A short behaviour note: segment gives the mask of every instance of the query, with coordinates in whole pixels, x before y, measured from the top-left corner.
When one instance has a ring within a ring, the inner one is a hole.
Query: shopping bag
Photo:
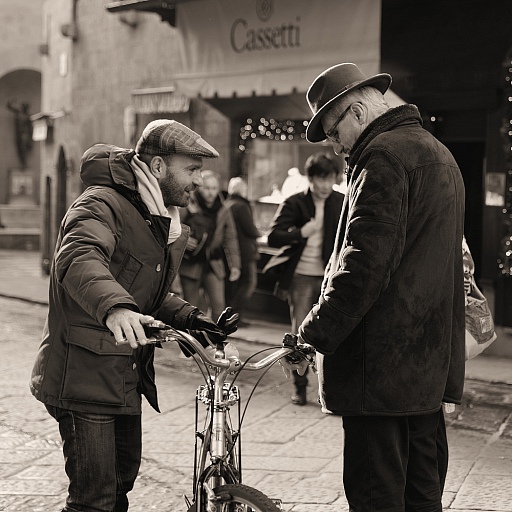
[[[465,335],[466,355],[466,360],[472,359],[479,354],[491,344],[497,337],[491,312],[486,298],[476,285],[473,277],[471,275],[472,281],[471,292],[466,297],[465,319],[466,329]]]

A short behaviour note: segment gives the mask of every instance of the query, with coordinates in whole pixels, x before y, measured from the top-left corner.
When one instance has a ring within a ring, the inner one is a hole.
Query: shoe
[[[238,320],[237,325],[238,328],[243,328],[250,327],[251,325],[251,323],[243,320]]]
[[[291,398],[291,402],[295,405],[302,406],[306,405],[307,401],[306,396],[306,390],[298,390],[293,394]]]

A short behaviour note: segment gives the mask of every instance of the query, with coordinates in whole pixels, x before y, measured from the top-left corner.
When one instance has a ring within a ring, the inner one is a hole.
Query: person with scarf
[[[325,70],[314,80],[306,95],[313,115],[306,129],[306,139],[313,143],[329,140],[335,153],[348,155],[348,186],[333,252],[324,275],[320,297],[299,327],[299,338],[316,349],[320,397],[323,411],[342,416],[344,447],[344,488],[350,509],[355,512],[442,511],[442,496],[448,461],[448,453],[443,404],[461,404],[465,369],[465,302],[462,251],[465,191],[461,173],[450,151],[422,126],[422,116],[415,105],[406,104],[390,109],[384,96],[392,77],[384,72],[368,78],[354,63],[342,63]]]
[[[226,264],[229,281],[235,281],[239,279],[241,271],[241,259],[235,223],[231,211],[224,205],[220,195],[220,184],[218,176],[210,170],[204,170],[202,174],[203,186],[193,194],[193,198],[187,207],[180,210],[182,222],[190,227],[190,237],[188,241],[183,262],[180,268],[180,278],[184,299],[197,305],[201,299],[201,291],[211,310],[211,315],[214,319],[225,309],[225,288]]]
[[[51,268],[48,316],[30,382],[31,393],[45,405],[50,415],[58,421],[69,485],[64,511],[128,511],[128,492],[132,489],[139,470],[142,449],[141,400],[143,394],[155,410],[159,412],[153,362],[155,345],[148,342],[145,326],[157,320],[189,332],[207,346],[209,341],[222,341],[236,329],[236,316],[227,311],[215,322],[196,307],[169,292],[171,284],[177,274],[188,237],[188,229],[180,224],[178,208],[187,205],[194,190],[202,185],[201,171],[203,158],[217,158],[217,151],[192,130],[176,121],[164,119],[148,123],[134,150],[103,144],[94,145],[84,153],[80,166],[80,176],[87,188],[71,205],[61,223]]]

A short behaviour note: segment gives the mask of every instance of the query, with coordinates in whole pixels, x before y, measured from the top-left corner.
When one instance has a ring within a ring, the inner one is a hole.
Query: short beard
[[[180,188],[175,181],[172,173],[168,173],[164,180],[160,180],[159,184],[162,194],[163,201],[167,209],[169,206],[186,207],[189,203],[189,197],[183,192],[180,193]]]

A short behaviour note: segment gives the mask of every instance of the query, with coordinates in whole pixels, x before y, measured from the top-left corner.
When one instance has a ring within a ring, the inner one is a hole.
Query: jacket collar
[[[357,140],[353,148],[347,161],[347,175],[349,179],[356,164],[361,154],[371,141],[380,134],[391,130],[399,125],[408,124],[422,124],[421,116],[416,106],[411,104],[406,104],[390,109],[370,123],[361,134]]]

